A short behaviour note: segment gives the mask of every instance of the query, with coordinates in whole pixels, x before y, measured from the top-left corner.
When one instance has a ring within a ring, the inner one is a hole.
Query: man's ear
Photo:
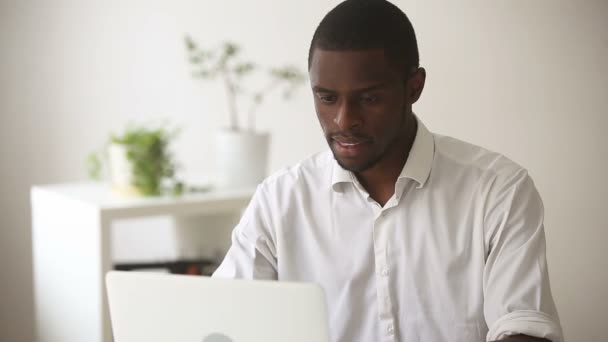
[[[426,72],[424,68],[420,67],[413,73],[407,81],[406,88],[406,97],[410,104],[417,102],[421,95],[424,88],[426,77]]]

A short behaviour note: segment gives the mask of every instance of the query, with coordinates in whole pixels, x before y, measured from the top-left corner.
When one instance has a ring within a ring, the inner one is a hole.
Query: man
[[[320,284],[326,292],[333,341],[415,341],[428,342],[451,341],[562,341],[562,333],[550,289],[546,262],[542,202],[527,171],[503,156],[452,138],[430,133],[412,110],[425,85],[425,70],[420,68],[415,33],[406,15],[393,5],[383,0],[347,0],[325,15],[314,34],[309,53],[309,73],[317,115],[331,151],[320,153],[266,179],[258,188],[242,219],[233,232],[233,244],[215,276],[222,277],[314,282]]]

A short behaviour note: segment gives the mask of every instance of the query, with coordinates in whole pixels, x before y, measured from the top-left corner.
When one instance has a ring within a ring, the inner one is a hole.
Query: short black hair
[[[389,61],[404,70],[404,75],[408,75],[412,69],[419,67],[419,53],[415,33],[412,25],[406,14],[393,4],[385,0],[346,0],[327,13],[316,29],[310,45],[308,59],[308,66],[310,70],[314,49],[337,51],[383,49]]]

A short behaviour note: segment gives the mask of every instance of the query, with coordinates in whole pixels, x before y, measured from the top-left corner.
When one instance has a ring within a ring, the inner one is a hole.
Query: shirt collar
[[[417,124],[417,131],[415,139],[406,162],[397,180],[404,178],[415,180],[418,184],[417,188],[422,188],[428,179],[431,170],[435,147],[433,135],[416,116]],[[353,173],[342,168],[334,159],[332,175],[332,186],[333,190],[337,190],[340,183],[352,183],[357,181]]]

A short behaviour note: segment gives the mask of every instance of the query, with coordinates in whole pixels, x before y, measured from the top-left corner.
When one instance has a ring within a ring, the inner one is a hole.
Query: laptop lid
[[[203,277],[136,272],[124,272],[112,271],[107,274],[106,281],[114,341],[119,342],[143,341],[148,342],[286,342],[329,342],[326,310],[323,291],[318,285],[303,283],[292,283],[269,281],[232,280]]]

